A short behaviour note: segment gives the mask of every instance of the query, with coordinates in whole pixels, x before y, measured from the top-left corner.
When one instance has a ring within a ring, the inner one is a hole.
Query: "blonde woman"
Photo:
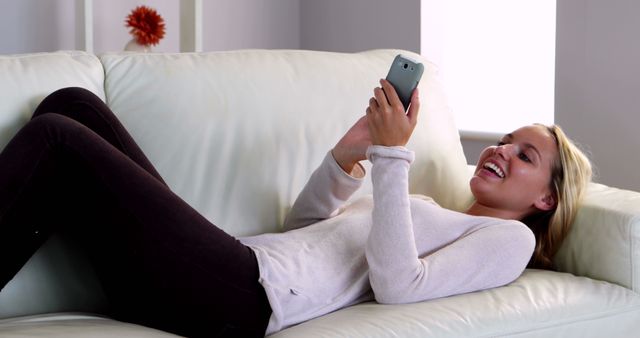
[[[464,213],[444,209],[428,199],[408,195],[408,170],[415,154],[405,147],[417,122],[420,104],[415,91],[407,114],[391,85],[382,79],[363,116],[326,156],[297,199],[285,223],[286,232],[237,239],[217,228],[172,192],[108,107],[98,97],[80,88],[66,88],[49,95],[38,107],[32,118],[0,153],[0,287],[7,284],[38,247],[55,231],[65,231],[85,247],[102,282],[114,318],[189,336],[262,336],[358,302],[373,300],[383,303],[416,302],[504,285],[518,278],[527,265],[548,268],[573,219],[590,174],[590,164],[557,127],[525,126],[505,136],[498,145],[485,149],[470,184],[476,202]],[[373,195],[345,204],[361,184],[366,174],[359,162],[366,159],[372,162]]]

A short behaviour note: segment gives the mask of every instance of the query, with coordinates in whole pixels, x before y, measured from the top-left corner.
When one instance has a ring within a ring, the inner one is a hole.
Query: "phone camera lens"
[[[406,62],[403,66],[404,69],[407,69],[408,68],[408,64]]]

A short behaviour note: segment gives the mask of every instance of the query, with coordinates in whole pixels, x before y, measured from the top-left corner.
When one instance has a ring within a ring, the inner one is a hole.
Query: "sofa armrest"
[[[640,234],[640,193],[633,191],[617,189],[600,184],[591,183],[570,232],[554,259],[558,270],[578,275],[614,283],[628,288],[636,292],[640,291],[640,246],[638,246]]]

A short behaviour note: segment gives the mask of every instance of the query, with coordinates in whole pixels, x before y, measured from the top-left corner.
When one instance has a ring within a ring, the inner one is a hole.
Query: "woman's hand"
[[[407,114],[393,86],[385,79],[379,80],[383,88],[377,87],[374,90],[374,96],[369,101],[369,106],[366,110],[367,114],[369,131],[372,143],[373,145],[394,146],[405,146],[409,139],[417,123],[417,118],[420,106],[417,87],[412,94],[411,101]]]
[[[367,116],[363,116],[349,129],[332,150],[333,157],[343,170],[348,173],[352,173],[354,166],[360,161],[366,159],[366,149],[372,144],[369,133],[369,129],[367,120]]]

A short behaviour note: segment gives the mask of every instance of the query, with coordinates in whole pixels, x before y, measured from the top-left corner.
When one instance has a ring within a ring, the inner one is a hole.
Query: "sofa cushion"
[[[527,270],[518,280],[504,287],[417,303],[398,305],[383,305],[371,302],[355,305],[303,323],[273,334],[270,338],[303,337],[493,337],[498,336],[527,337],[635,337],[640,316],[640,295],[617,285],[562,273],[538,270]],[[58,313],[0,320],[0,333],[5,337],[171,337],[168,333],[92,315],[80,314]]]
[[[524,274],[514,282],[504,287],[417,303],[400,305],[383,305],[371,302],[357,305],[326,315],[273,334],[270,338],[303,337],[494,337],[498,336],[519,337],[628,337],[637,336],[637,324],[640,319],[640,295],[618,285],[563,273],[539,270],[526,270]]]
[[[81,338],[87,337],[98,338],[102,337],[107,338],[117,337],[158,338],[179,337],[172,334],[142,326],[133,324],[120,322],[112,319],[95,315],[78,313],[57,313],[53,314],[47,314],[12,318],[10,319],[0,320],[0,334],[3,338],[34,337],[61,338],[72,338],[76,337]]]
[[[406,51],[380,50],[358,53],[335,53],[311,51],[271,50],[247,50],[193,54],[145,54],[115,53],[100,56],[106,71],[105,91],[109,105],[123,122],[173,190],[214,223],[232,234],[245,235],[277,231],[290,207],[312,172],[327,152],[359,117],[363,115],[379,79],[385,77],[395,54],[404,53],[425,63],[425,72],[420,85],[422,107],[418,125],[408,146],[417,153],[411,172],[411,192],[429,195],[445,207],[460,209],[468,204],[470,196],[466,179],[466,163],[453,118],[438,80],[436,67],[420,56]],[[371,185],[368,181],[355,197],[371,192]]]
[[[71,86],[84,87],[104,99],[105,95],[103,90],[104,74],[102,66],[96,56],[83,52],[68,52],[42,53],[16,55],[8,55],[0,56],[0,110],[0,151],[22,125],[26,123],[37,106],[45,96],[58,89]]]
[[[71,86],[84,87],[104,99],[104,72],[98,57],[84,52],[55,52],[30,54],[0,56],[0,149],[1,151],[22,125],[28,121],[36,107],[45,96],[58,89]],[[61,244],[64,240],[56,236],[43,246],[4,289],[0,294],[0,318],[4,317],[64,309],[74,309],[99,310],[103,308],[100,287],[93,278],[93,273],[85,258],[77,254],[77,250]]]

